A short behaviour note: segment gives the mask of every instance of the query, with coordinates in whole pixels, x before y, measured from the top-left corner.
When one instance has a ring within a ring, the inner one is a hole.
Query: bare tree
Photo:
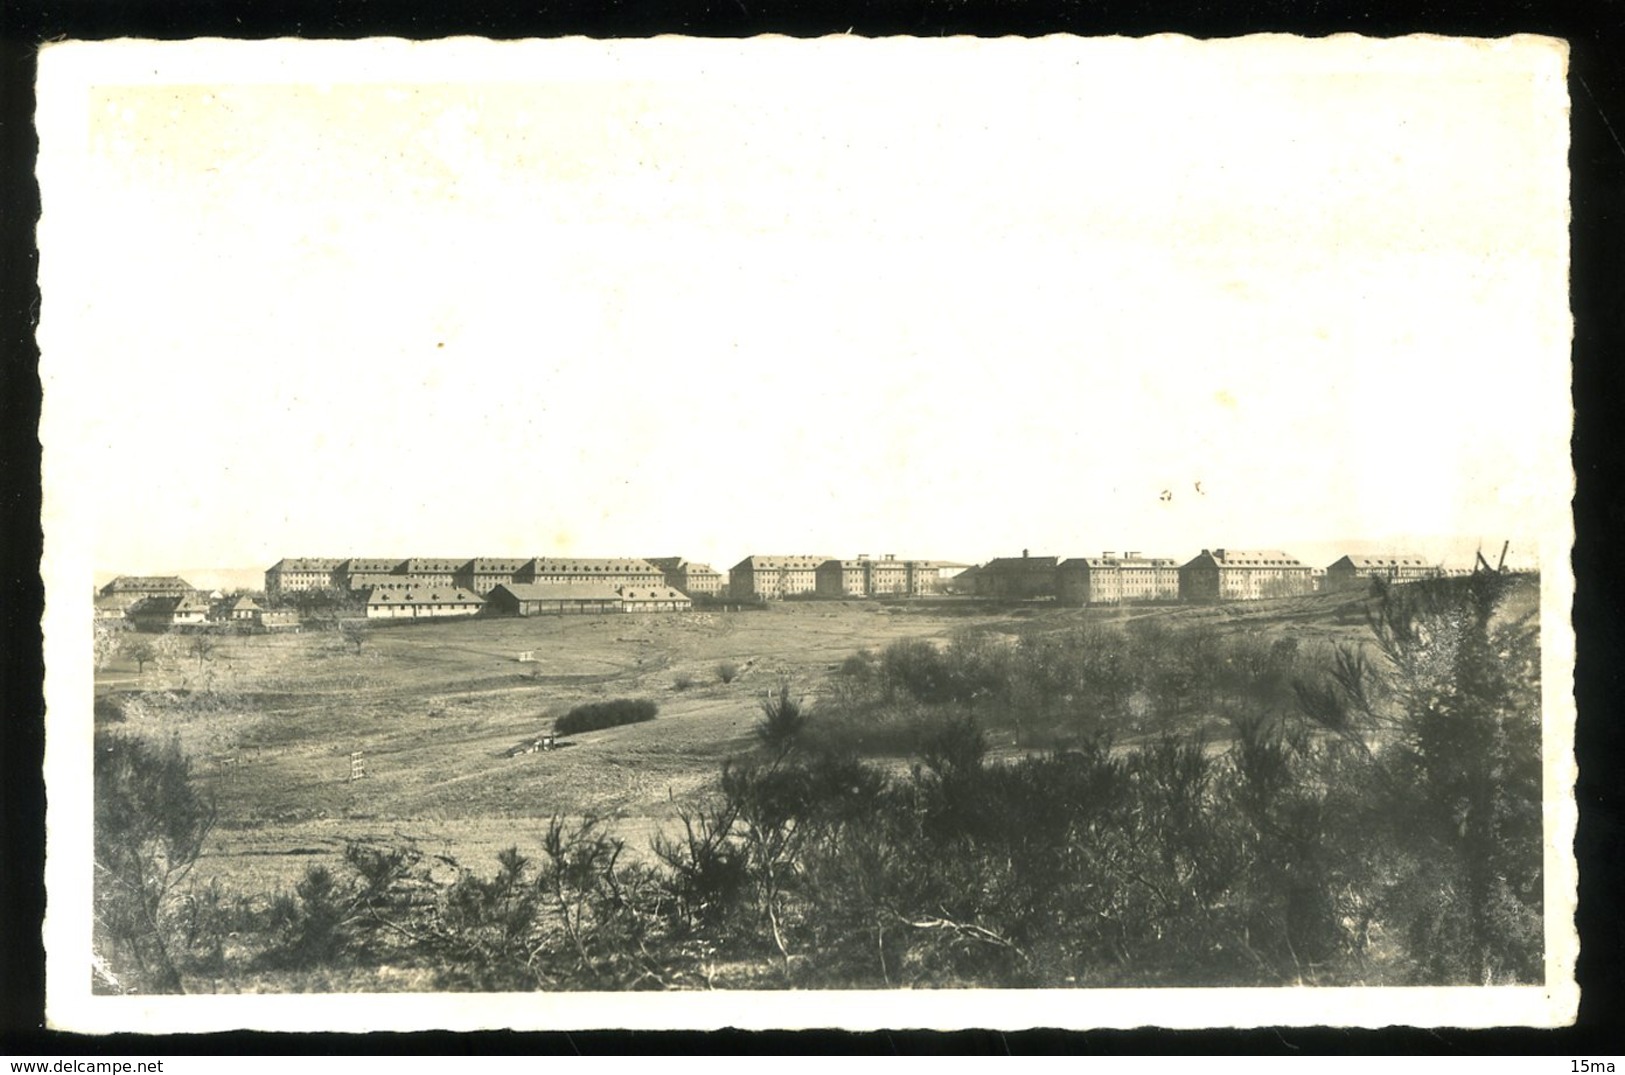
[[[340,626],[340,633],[346,642],[355,646],[357,654],[361,652],[367,633],[366,625],[361,621],[343,621]]]
[[[205,661],[211,659],[217,648],[217,643],[213,637],[203,633],[191,635],[187,645],[187,653],[197,659],[200,671]]]

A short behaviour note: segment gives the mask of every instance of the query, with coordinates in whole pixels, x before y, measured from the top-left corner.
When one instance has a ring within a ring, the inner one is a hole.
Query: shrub
[[[866,679],[874,675],[875,665],[875,657],[871,650],[862,650],[848,656],[841,665],[839,671],[842,676],[860,679]]]
[[[755,725],[755,734],[760,741],[772,750],[780,752],[788,751],[794,744],[806,725],[807,713],[803,702],[799,699],[792,697],[790,684],[786,681],[781,683],[777,692],[767,694],[759,705],[764,717]]]
[[[104,959],[115,968],[126,989],[137,992],[182,992],[183,944],[176,927],[182,888],[215,821],[214,807],[192,784],[190,762],[174,739],[160,746],[138,737],[114,733],[96,736],[94,768],[95,941]]]
[[[685,673],[680,673],[674,677],[673,684],[673,689],[680,691],[685,691],[695,685],[695,679],[691,674]]]
[[[654,719],[658,711],[658,704],[648,699],[615,699],[610,701],[587,703],[576,706],[555,722],[555,732],[559,734],[571,734],[648,721]]]
[[[729,661],[719,662],[716,668],[716,673],[720,681],[725,684],[729,684],[738,676],[740,669],[736,663]]]

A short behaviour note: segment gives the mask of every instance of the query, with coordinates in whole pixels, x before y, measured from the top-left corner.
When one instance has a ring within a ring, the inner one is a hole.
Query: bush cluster
[[[572,734],[653,720],[658,713],[658,704],[648,699],[614,699],[609,701],[586,703],[576,706],[555,722],[555,731],[559,734]]]
[[[821,719],[817,733],[824,747],[867,754],[901,754],[912,750],[949,713],[972,716],[997,742],[1027,749],[1066,749],[1105,731],[1141,736],[1206,724],[1210,732],[1222,735],[1229,721],[1246,715],[1277,717],[1296,711],[1293,681],[1329,656],[1317,651],[1304,653],[1295,637],[1272,637],[1262,632],[1225,634],[1204,623],[1175,629],[1156,619],[1126,627],[1096,624],[1058,633],[1029,630],[1012,643],[982,631],[962,631],[942,647],[920,639],[894,642],[877,655],[864,652],[847,657],[820,702]]]

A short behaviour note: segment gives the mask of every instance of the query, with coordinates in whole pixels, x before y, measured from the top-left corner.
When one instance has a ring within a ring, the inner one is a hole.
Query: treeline
[[[1539,675],[1534,623],[1504,610],[1505,578],[1484,576],[1385,592],[1372,606],[1370,643],[1306,657],[1288,645],[1183,632],[1104,632],[1010,645],[968,636],[941,650],[909,644],[856,660],[839,679],[858,687],[807,706],[787,684],[763,701],[757,750],[726,765],[711,796],[689,806],[640,861],[599,821],[553,822],[538,847],[506,851],[491,870],[434,871],[414,847],[350,847],[341,870],[313,867],[292,892],[246,896],[120,878],[177,878],[211,821],[177,753],[111,736],[97,754],[137,759],[97,770],[98,809],[169,819],[147,829],[98,815],[98,949],[123,987],[157,991],[220,981],[305,989],[386,967],[419,973],[423,988],[462,989],[1496,983],[1540,981],[1543,967]],[[859,754],[852,725],[901,705],[916,739],[906,768]],[[1067,746],[994,761],[986,728],[1020,712],[1029,722],[1074,728]],[[1163,723],[1119,738],[1113,728],[1142,709]],[[1167,710],[1203,717],[1181,725]]]

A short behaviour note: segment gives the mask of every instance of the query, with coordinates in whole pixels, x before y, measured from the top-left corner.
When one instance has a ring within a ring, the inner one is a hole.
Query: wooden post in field
[[[348,780],[352,782],[367,777],[363,753],[359,751],[350,752],[350,771]]]

